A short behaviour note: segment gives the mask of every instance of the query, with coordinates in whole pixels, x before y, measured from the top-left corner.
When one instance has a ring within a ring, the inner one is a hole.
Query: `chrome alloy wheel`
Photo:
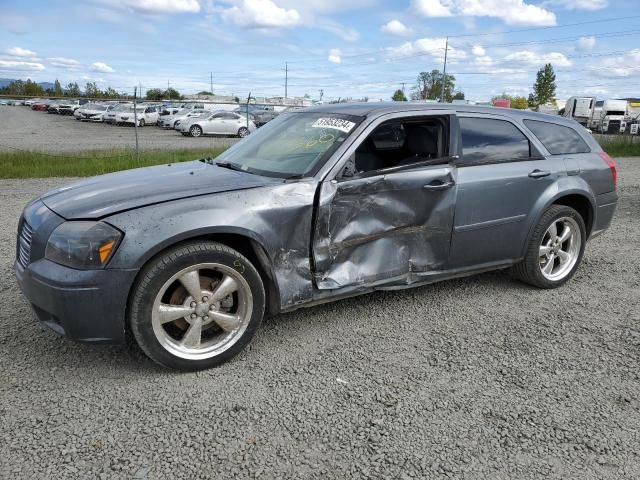
[[[156,296],[153,306],[152,317],[152,328],[157,340],[168,352],[178,357],[190,360],[203,360],[219,355],[228,349],[240,339],[250,322],[252,316],[253,298],[249,285],[242,275],[230,267],[216,263],[203,263],[188,267],[178,272],[166,281]]]
[[[549,227],[544,235],[539,249],[540,267],[542,273],[545,278],[551,281],[556,281],[561,280],[570,273],[578,260],[580,253],[582,240],[580,228],[575,220],[569,217],[563,217],[555,220]]]

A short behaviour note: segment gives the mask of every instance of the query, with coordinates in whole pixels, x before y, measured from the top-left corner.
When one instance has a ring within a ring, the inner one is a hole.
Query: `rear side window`
[[[490,163],[522,160],[530,158],[531,149],[529,140],[517,127],[508,121],[485,118],[461,117],[460,122],[463,152],[462,164]]]
[[[524,120],[525,124],[547,149],[553,155],[563,154],[584,153],[590,152],[589,146],[573,128],[542,121],[528,120]]]

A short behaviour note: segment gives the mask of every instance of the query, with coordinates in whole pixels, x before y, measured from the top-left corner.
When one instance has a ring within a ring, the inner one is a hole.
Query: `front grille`
[[[25,221],[23,221],[19,232],[18,239],[18,245],[17,260],[20,265],[25,269],[28,265],[30,260],[31,246],[33,231],[32,227]]]

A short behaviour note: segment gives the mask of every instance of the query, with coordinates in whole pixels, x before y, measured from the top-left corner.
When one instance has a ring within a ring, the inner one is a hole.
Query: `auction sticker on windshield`
[[[329,128],[339,130],[348,133],[355,125],[355,123],[351,121],[339,118],[332,118],[320,118],[311,126],[314,128]]]

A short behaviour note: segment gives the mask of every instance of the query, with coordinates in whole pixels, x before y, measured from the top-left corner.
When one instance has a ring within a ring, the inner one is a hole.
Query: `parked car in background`
[[[159,119],[159,124],[162,128],[173,129],[178,129],[179,124],[183,121],[189,118],[196,116],[205,115],[211,113],[202,109],[180,109],[177,113],[163,117]]]
[[[396,102],[330,105],[284,114],[216,158],[131,170],[86,180],[48,193],[27,205],[19,221],[15,269],[18,283],[40,320],[55,331],[81,341],[124,343],[128,331],[150,358],[167,367],[193,371],[219,365],[243,350],[257,330],[265,313],[277,313],[378,290],[398,290],[491,270],[510,268],[517,279],[541,289],[558,288],[570,280],[578,269],[588,241],[609,228],[617,205],[615,165],[591,135],[574,121],[528,111],[451,105]]]
[[[143,127],[146,125],[157,124],[159,116],[158,106],[141,104],[136,106],[134,111],[134,106],[132,105],[116,114],[115,120],[116,124],[126,125],[127,124],[134,125],[136,120],[139,127]]]
[[[37,103],[42,101],[42,99],[37,98],[35,99],[28,99],[24,101],[24,105],[27,106],[31,107],[34,103]]]
[[[240,113],[251,114],[254,122],[258,128],[264,125],[278,116],[278,112],[275,111],[273,105],[242,105],[233,111]]]
[[[109,124],[116,124],[116,117],[118,114],[127,110],[134,104],[127,102],[125,103],[120,103],[116,104],[113,108],[103,114],[103,122]]]
[[[58,103],[57,113],[63,115],[71,115],[79,108],[81,104],[81,100],[65,100],[67,101],[62,101]],[[82,103],[87,103],[83,101]]]
[[[217,113],[201,115],[194,117],[188,118],[181,122],[177,128],[183,135],[187,136],[198,137],[202,135],[228,135],[232,136],[245,137],[258,128],[252,121],[247,121],[247,117],[236,112],[215,112]]]
[[[60,105],[60,103],[56,101],[54,102],[53,102],[48,105],[47,112],[50,114],[58,114],[58,110]]]
[[[102,122],[106,113],[116,107],[114,105],[110,105],[93,103],[88,103],[78,108],[74,113],[74,117],[78,120],[83,121]]]
[[[37,111],[48,111],[49,106],[52,102],[48,100],[44,100],[42,101],[36,102],[31,105],[31,109]]]

